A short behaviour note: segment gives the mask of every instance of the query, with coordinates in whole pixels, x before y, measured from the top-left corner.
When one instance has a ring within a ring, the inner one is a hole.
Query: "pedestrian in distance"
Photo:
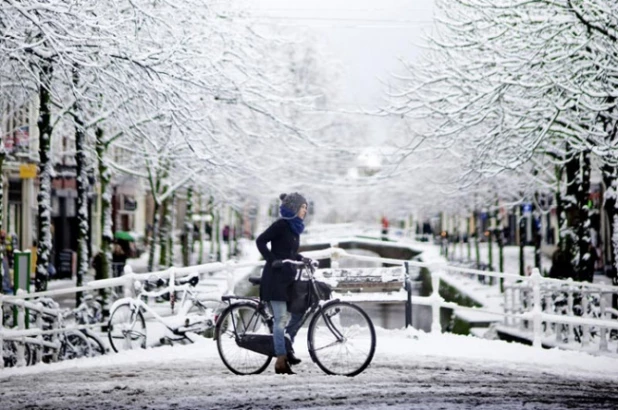
[[[289,366],[297,364],[302,361],[295,356],[293,350],[287,351],[285,338],[288,336],[292,345],[301,322],[302,314],[289,313],[287,305],[289,301],[296,275],[296,269],[294,265],[281,263],[283,259],[304,260],[303,256],[298,253],[300,236],[304,229],[304,220],[307,213],[307,200],[300,194],[295,192],[288,194],[281,194],[280,218],[267,228],[256,240],[257,248],[266,261],[262,274],[260,289],[260,298],[269,303],[274,317],[273,336],[274,349],[276,357],[275,370],[276,374],[295,374]],[[270,249],[266,246],[270,242]]]
[[[381,238],[383,240],[387,240],[388,236],[389,226],[389,222],[387,218],[383,214],[381,221],[381,227],[382,225],[381,234],[382,235]]]

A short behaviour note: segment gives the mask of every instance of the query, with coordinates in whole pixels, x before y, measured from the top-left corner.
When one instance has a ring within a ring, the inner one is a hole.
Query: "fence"
[[[606,300],[608,295],[618,295],[618,287],[588,284],[584,285],[566,281],[543,278],[535,268],[531,276],[523,277],[512,274],[476,270],[448,265],[442,262],[428,263],[350,254],[340,248],[332,247],[324,250],[306,252],[305,256],[317,259],[331,259],[332,270],[337,272],[339,259],[349,258],[405,267],[405,273],[401,281],[402,287],[396,292],[385,293],[369,298],[363,293],[342,293],[335,296],[348,301],[399,301],[406,304],[406,324],[410,324],[412,304],[428,306],[432,309],[431,332],[441,332],[440,309],[445,308],[461,311],[483,312],[501,318],[504,326],[523,329],[531,329],[532,346],[540,347],[550,328],[549,324],[563,324],[588,330],[582,333],[582,340],[590,341],[591,329],[597,329],[594,334],[598,342],[598,350],[608,351],[607,335],[609,331],[618,329],[618,322],[605,316],[618,317],[618,311],[605,305],[599,308],[599,315],[590,314],[576,315],[569,298],[575,299],[576,289],[586,286],[587,290],[578,290],[582,294],[594,290],[603,296],[600,300]],[[11,296],[0,295],[0,310],[4,304],[18,307],[18,330],[4,328],[0,317],[0,355],[2,351],[4,340],[17,340],[24,343],[45,344],[41,335],[79,329],[89,326],[73,327],[62,329],[42,330],[39,326],[29,329],[24,328],[25,308],[46,312],[44,307],[26,300],[47,296],[52,296],[122,286],[126,295],[133,295],[135,281],[143,281],[153,275],[166,279],[173,272],[177,278],[193,274],[204,274],[224,271],[227,282],[225,293],[232,292],[237,279],[233,273],[239,269],[261,266],[265,262],[250,262],[240,263],[229,261],[224,263],[218,262],[182,268],[175,267],[152,273],[134,274],[128,266],[123,277],[93,281],[84,286]],[[452,302],[446,302],[439,292],[441,281],[453,275],[468,276],[489,276],[504,280],[506,285],[505,300],[502,310],[461,306]],[[428,296],[418,296],[410,294],[414,278],[413,269],[427,268],[431,273],[432,293]],[[567,308],[559,313],[550,309],[546,299],[548,284],[563,286],[567,289]],[[18,363],[23,365],[23,351],[17,351],[20,356]],[[57,344],[51,343],[50,347],[57,348]],[[333,279],[337,280],[336,273]]]

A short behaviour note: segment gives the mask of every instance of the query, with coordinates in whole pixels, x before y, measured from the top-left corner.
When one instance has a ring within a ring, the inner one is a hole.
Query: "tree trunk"
[[[534,266],[542,273],[541,258],[541,250],[542,240],[541,227],[536,224],[537,220],[541,221],[542,215],[542,211],[539,205],[539,195],[536,191],[534,195],[535,201],[533,214],[534,227],[533,231],[534,239]]]
[[[111,245],[113,240],[112,225],[112,207],[111,203],[112,199],[111,188],[111,173],[107,161],[107,155],[108,145],[104,140],[104,132],[102,128],[97,128],[95,132],[95,147],[98,162],[97,167],[97,176],[100,186],[100,204],[101,246],[98,256],[94,256],[98,259],[98,268],[96,274],[95,279],[107,279],[111,277],[111,264],[112,256]],[[107,312],[108,296],[108,289],[101,289],[99,293],[104,312]]]
[[[41,83],[39,87],[40,113],[37,123],[39,134],[39,191],[37,197],[38,204],[37,245],[37,258],[35,280],[35,290],[40,291],[47,289],[48,275],[48,266],[52,247],[51,228],[51,182],[52,164],[50,156],[52,130],[51,115],[51,86],[53,71],[50,62],[43,62],[41,70]]]
[[[159,267],[168,267],[169,248],[168,250],[169,243],[168,236],[169,234],[170,224],[169,205],[170,199],[168,196],[163,202],[161,208],[161,219],[159,233],[160,254],[159,255]]]
[[[221,228],[220,224],[221,220],[221,213],[219,209],[216,212],[215,221],[215,225],[213,229],[213,234],[216,239],[216,261],[221,262],[222,260],[222,255],[221,248],[222,250],[221,235]]]
[[[190,186],[187,190],[187,199],[185,216],[184,221],[184,231],[182,247],[183,266],[189,266],[192,252],[193,236],[193,190]]]
[[[602,176],[605,187],[604,198],[604,208],[608,218],[610,251],[603,263],[609,262],[609,273],[612,278],[612,285],[618,286],[618,168],[613,165],[609,165],[615,163],[614,153],[610,151],[608,156],[601,167]],[[616,108],[615,101],[615,97],[608,97],[607,103],[612,104],[612,108],[605,112],[601,113],[600,118],[604,129],[607,134],[605,138],[609,146],[614,145],[618,135],[618,121],[615,116]],[[618,310],[618,295],[613,295],[612,300],[612,307]]]
[[[577,259],[578,259],[576,247],[577,241],[577,227],[579,223],[579,211],[578,209],[579,187],[578,177],[580,172],[580,158],[579,154],[572,151],[569,142],[566,146],[565,171],[565,193],[560,197],[561,201],[561,208],[564,214],[564,217],[559,229],[559,250],[562,263],[561,264],[563,272],[556,272],[561,277],[570,277],[577,280],[578,275],[575,269]]]
[[[4,161],[6,157],[6,152],[4,146],[4,141],[0,137],[0,231],[4,230],[3,229],[3,206],[4,202],[3,198],[4,194],[4,176],[3,169]],[[2,294],[4,289],[5,277],[9,272],[4,271],[5,244],[0,244],[0,294]]]
[[[617,260],[618,262],[618,176],[618,167],[607,165],[605,165],[601,168],[603,180],[605,186],[604,199],[604,207],[609,223],[609,237],[611,252],[607,256],[608,260],[603,262],[610,264],[610,268],[615,274],[618,269]]]
[[[156,201],[154,202],[153,217],[151,234],[152,236],[148,239],[149,245],[148,272],[153,272],[154,268],[155,254],[157,239],[159,235],[160,215],[159,216],[160,208],[160,204]]]
[[[89,266],[88,255],[88,183],[86,156],[86,137],[79,103],[77,100],[74,106],[73,116],[75,124],[76,169],[77,206],[78,230],[77,271],[76,286],[82,286],[84,276],[87,275]],[[76,68],[73,72],[73,78],[75,89],[79,88],[79,74]],[[83,294],[79,291],[76,295],[76,306],[79,306]]]
[[[176,210],[177,204],[177,197],[175,191],[172,195],[170,203],[169,218],[169,224],[168,247],[169,252],[168,255],[168,262],[167,266],[172,267],[174,264],[174,258],[175,238],[176,222],[177,214]]]
[[[200,222],[198,252],[198,256],[197,265],[201,265],[203,262],[204,245],[203,242],[205,238],[205,223],[202,218],[204,218],[205,214],[202,205],[202,196],[201,193],[198,197],[198,205],[200,218]]]
[[[590,188],[590,151],[586,150],[580,153],[580,164],[578,176],[577,199],[578,216],[576,229],[577,239],[577,252],[578,256],[577,263],[577,276],[580,281],[586,280],[592,282],[593,278],[594,270],[589,262],[591,246],[591,238],[590,225],[591,227],[589,198]]]

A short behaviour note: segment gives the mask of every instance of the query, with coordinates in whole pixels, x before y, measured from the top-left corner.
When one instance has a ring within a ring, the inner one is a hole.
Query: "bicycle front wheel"
[[[354,376],[364,371],[371,362],[375,352],[376,342],[375,329],[368,315],[359,307],[347,302],[335,301],[326,304],[316,313],[309,324],[308,335],[308,344],[309,352],[314,362],[327,374],[334,375]]]
[[[138,306],[132,304],[127,302],[119,305],[114,309],[110,317],[108,327],[108,336],[110,345],[115,352],[142,348],[146,349],[146,327],[143,315]]]
[[[94,356],[98,356],[105,355],[106,353],[106,349],[101,340],[96,336],[89,332],[83,332],[84,334],[87,338],[90,344],[91,350],[91,354],[94,358]]]
[[[247,335],[271,335],[267,320],[258,310],[256,304],[252,303],[237,303],[231,305],[223,311],[217,322],[215,330],[215,338],[217,342],[218,351],[222,361],[229,370],[238,375],[259,374],[263,372],[271,362],[272,356],[264,355],[242,347],[237,343]]]

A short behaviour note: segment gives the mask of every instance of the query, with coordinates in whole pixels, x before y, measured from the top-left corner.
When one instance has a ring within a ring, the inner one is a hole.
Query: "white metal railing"
[[[4,340],[18,341],[17,348],[17,366],[25,365],[23,348],[25,343],[51,347],[56,349],[60,346],[56,341],[50,342],[43,340],[43,335],[56,334],[69,331],[78,330],[99,326],[101,324],[69,326],[62,328],[58,327],[59,318],[53,321],[51,329],[43,329],[40,322],[35,323],[30,328],[26,329],[25,322],[25,308],[44,314],[57,316],[63,314],[59,310],[45,308],[41,303],[32,302],[28,300],[44,297],[48,297],[119,287],[123,287],[125,295],[133,295],[136,281],[143,281],[154,275],[166,280],[171,274],[177,278],[195,274],[206,274],[212,272],[226,271],[227,284],[226,289],[222,294],[233,290],[234,283],[233,272],[238,269],[261,266],[265,262],[241,262],[229,261],[224,263],[218,262],[188,267],[174,267],[164,270],[147,273],[134,273],[129,265],[125,266],[124,273],[122,277],[92,281],[84,286],[66,288],[30,293],[21,292],[16,295],[0,295],[0,312],[4,305],[16,306],[18,310],[17,324],[16,328],[5,328],[3,322],[3,315],[0,315],[0,357],[3,357]],[[4,367],[4,360],[0,360],[0,368]],[[42,317],[39,313],[37,321]],[[57,358],[57,352],[53,359]]]
[[[484,313],[504,318],[504,323],[510,325],[528,322],[532,323],[532,336],[533,346],[540,347],[543,336],[542,323],[561,323],[605,329],[602,336],[606,338],[608,329],[618,329],[618,321],[568,315],[557,315],[543,311],[542,298],[542,289],[547,283],[574,286],[574,282],[543,278],[536,268],[528,278],[512,274],[477,270],[448,265],[442,261],[429,263],[351,254],[340,248],[332,247],[318,251],[304,252],[305,256],[315,259],[331,259],[331,267],[338,269],[338,260],[346,258],[404,266],[426,268],[431,272],[432,292],[429,296],[410,296],[411,304],[429,306],[432,310],[431,332],[441,332],[440,309],[446,308]],[[445,301],[439,292],[441,281],[454,274],[473,276],[487,276],[504,279],[508,284],[507,288],[512,292],[524,283],[531,295],[527,295],[528,304],[525,310],[513,305],[505,305],[503,310],[492,309],[487,307],[468,307]],[[43,296],[52,296],[122,286],[125,290],[125,294],[132,295],[134,290],[134,282],[144,280],[153,275],[166,279],[173,273],[177,278],[192,274],[225,271],[227,275],[227,292],[233,291],[234,282],[233,272],[238,269],[261,266],[265,262],[241,262],[229,261],[224,263],[218,262],[182,268],[173,267],[162,271],[138,274],[132,272],[130,266],[125,266],[125,273],[123,277],[93,281],[84,286],[11,296],[0,295],[0,309],[3,303],[8,303],[25,306],[26,300]],[[21,328],[17,331],[4,329],[0,318],[0,353],[2,353],[2,343],[4,338],[20,338],[43,335],[45,331],[35,328],[27,330]],[[381,301],[374,297],[368,298],[362,294],[338,294],[341,299],[360,301]],[[384,300],[404,302],[409,296],[403,290],[399,292],[383,295]],[[605,293],[618,294],[618,287],[604,285],[586,284],[586,286],[597,289]],[[604,311],[610,316],[618,317],[618,312],[606,306]],[[607,344],[600,343],[599,349],[607,351]]]

